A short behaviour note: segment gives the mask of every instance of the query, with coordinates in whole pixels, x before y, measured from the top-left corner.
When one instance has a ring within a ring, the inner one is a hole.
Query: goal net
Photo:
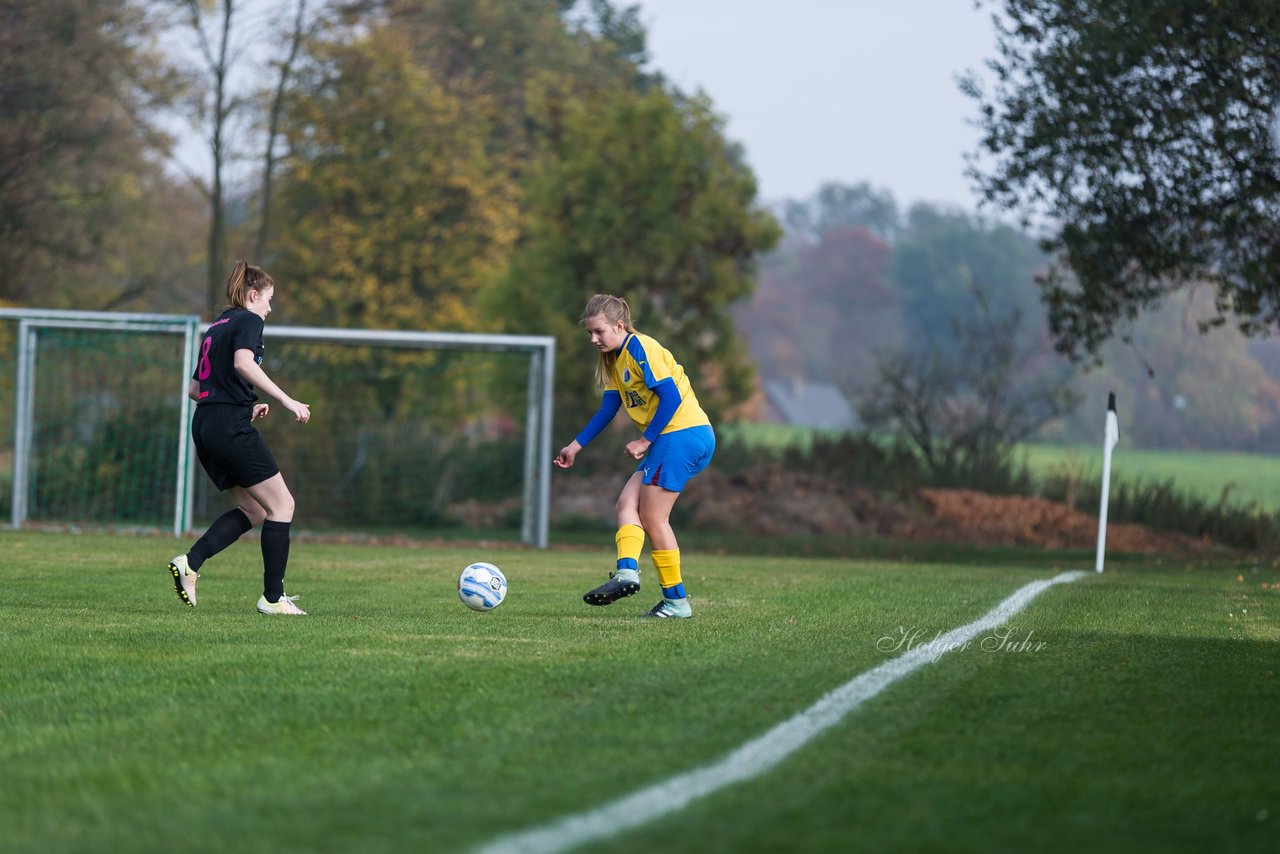
[[[267,370],[293,397],[312,406],[311,422],[302,426],[273,401],[270,416],[257,422],[297,500],[296,523],[300,530],[383,535],[487,537],[547,545],[553,343],[550,337],[325,329],[268,325],[265,336]],[[38,524],[170,528],[179,534],[202,529],[231,505],[227,496],[213,488],[195,460],[187,431],[192,407],[184,395],[203,328],[189,317],[2,311],[0,319],[0,504],[11,525]]]

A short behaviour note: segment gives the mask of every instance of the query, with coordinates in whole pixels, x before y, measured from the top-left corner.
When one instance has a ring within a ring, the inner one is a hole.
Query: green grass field
[[[1225,496],[1229,504],[1242,505],[1252,502],[1267,512],[1280,512],[1280,457],[1264,454],[1209,451],[1171,451],[1136,449],[1127,446],[1122,442],[1113,453],[1112,484],[1140,481],[1145,484],[1172,482],[1180,489],[1214,503]],[[1103,458],[1101,437],[1094,445],[1057,445],[1027,444],[1019,447],[1015,460],[1025,460],[1034,476],[1043,477],[1055,471],[1074,471],[1079,476],[1096,480],[1100,478]],[[790,446],[808,448],[819,431],[789,425],[739,423],[717,428],[728,439],[746,442],[757,447],[775,449]]]
[[[685,554],[696,618],[679,622],[639,620],[658,595],[654,587],[608,608],[589,608],[578,597],[605,576],[613,549],[423,549],[294,542],[288,587],[311,616],[267,619],[253,611],[261,580],[256,542],[241,542],[206,566],[197,610],[180,606],[164,566],[176,545],[171,539],[3,532],[0,541],[0,851],[461,851],[586,810],[718,760],[857,676],[901,654],[877,642],[914,630],[923,640],[975,620],[1026,583],[1092,565],[1092,553],[992,552],[958,563],[916,552],[913,561]],[[850,850],[1273,851],[1280,834],[1280,573],[1266,564],[1177,565],[1116,556],[1105,573],[1048,589],[1010,621],[1008,640],[950,652],[885,689],[767,772],[724,788],[655,823],[587,846],[591,851],[845,851]],[[506,604],[491,614],[471,613],[457,601],[453,584],[462,565],[483,557],[504,567],[512,588]]]
[[[1259,508],[1271,512],[1280,511],[1280,457],[1260,454],[1202,451],[1163,451],[1135,449],[1118,446],[1113,456],[1112,471],[1113,483],[1139,481],[1148,484],[1172,481],[1176,487],[1214,503],[1225,496],[1229,503],[1239,505],[1254,501]],[[1031,471],[1042,476],[1054,469],[1074,471],[1083,476],[1097,479],[1101,476],[1102,450],[1100,442],[1097,446],[1063,446],[1029,445],[1022,449]]]
[[[1130,448],[1122,442],[1114,452],[1112,477],[1113,484],[1139,481],[1146,484],[1172,481],[1177,488],[1212,502],[1226,496],[1228,502],[1239,506],[1252,501],[1266,512],[1280,512],[1280,456],[1257,453],[1193,450],[1179,451]],[[1025,461],[1034,475],[1042,477],[1055,471],[1073,471],[1086,478],[1100,478],[1102,463],[1102,447],[1100,441],[1096,444],[1076,445],[1023,444],[1019,446],[1014,459]],[[716,431],[723,441],[741,441],[752,447],[775,450],[790,446],[807,449],[816,436],[839,436],[838,432],[816,430],[784,424],[738,422],[719,426]],[[7,495],[11,461],[0,451],[0,495]]]

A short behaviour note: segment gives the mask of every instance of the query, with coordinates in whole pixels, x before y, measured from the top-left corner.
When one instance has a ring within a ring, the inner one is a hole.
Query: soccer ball
[[[458,583],[458,597],[468,607],[477,611],[491,611],[503,603],[507,592],[507,580],[499,568],[488,562],[477,562],[469,565],[461,573]]]

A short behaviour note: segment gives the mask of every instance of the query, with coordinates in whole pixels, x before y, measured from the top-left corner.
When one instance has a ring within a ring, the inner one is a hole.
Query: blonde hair
[[[230,305],[237,308],[246,308],[247,290],[253,290],[261,292],[274,287],[274,283],[270,276],[260,268],[249,264],[242,260],[237,262],[227,282],[226,292]]]
[[[598,315],[603,317],[611,325],[621,322],[629,333],[636,334],[637,331],[632,324],[631,309],[624,298],[606,294],[598,294],[589,298],[579,323],[584,324],[589,319]],[[596,380],[602,387],[608,384],[618,357],[617,352],[599,352],[596,368]]]

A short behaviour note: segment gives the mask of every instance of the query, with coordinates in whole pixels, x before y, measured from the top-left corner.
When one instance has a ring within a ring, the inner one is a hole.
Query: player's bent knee
[[[292,520],[295,509],[295,502],[293,496],[286,489],[279,500],[273,503],[273,513],[271,514],[276,520],[288,522]]]
[[[669,518],[669,509],[656,510],[642,507],[639,513],[639,517],[641,521],[641,526],[647,531],[658,529],[667,525]]]
[[[252,527],[259,527],[266,518],[267,514],[265,510],[255,502],[249,506],[242,504],[238,506],[248,519]]]

